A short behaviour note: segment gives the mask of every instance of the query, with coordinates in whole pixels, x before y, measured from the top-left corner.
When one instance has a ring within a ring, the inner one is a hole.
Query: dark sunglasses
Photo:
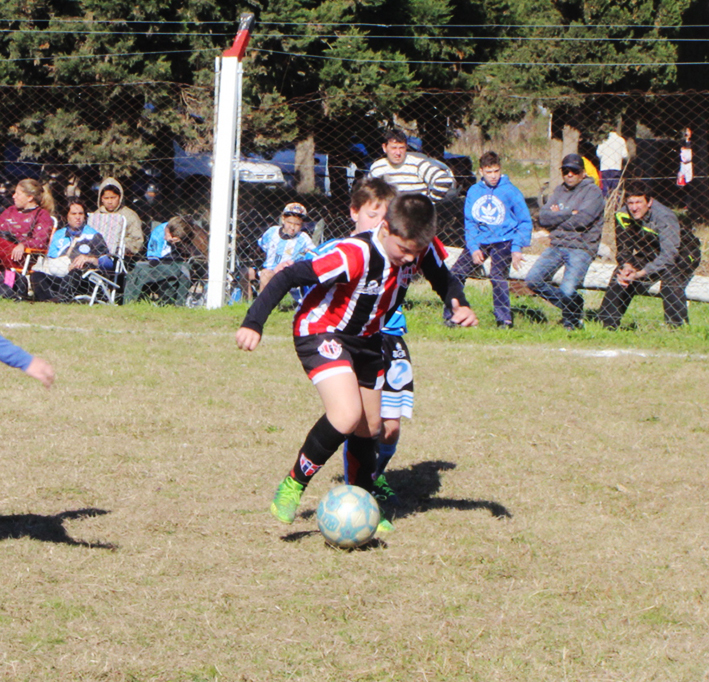
[[[579,175],[582,171],[579,169],[572,168],[568,167],[562,167],[561,170],[563,175],[565,175],[571,173],[575,175]]]

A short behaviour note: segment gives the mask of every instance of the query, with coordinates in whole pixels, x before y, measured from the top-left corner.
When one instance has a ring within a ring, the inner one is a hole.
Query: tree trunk
[[[578,153],[578,149],[580,137],[580,131],[575,127],[565,122],[565,112],[562,111],[552,112],[552,118],[550,126],[550,181],[548,191],[550,193],[562,182],[561,167],[561,162],[564,156],[571,153]]]
[[[296,144],[295,161],[295,165],[297,182],[296,189],[298,193],[310,193],[315,191],[315,171],[314,158],[315,148],[313,135],[311,135]]]

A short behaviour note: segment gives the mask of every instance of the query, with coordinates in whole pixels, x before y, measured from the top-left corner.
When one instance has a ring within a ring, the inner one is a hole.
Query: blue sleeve
[[[114,266],[113,261],[111,257],[107,255],[103,255],[98,258],[98,268],[106,270],[112,270]]]
[[[47,256],[49,258],[55,258],[60,256],[62,250],[69,244],[64,244],[63,241],[67,229],[63,228],[55,232],[49,246]]]
[[[0,335],[0,361],[12,367],[25,371],[33,359],[33,356]]]
[[[532,228],[532,220],[530,212],[523,195],[522,192],[515,188],[516,190],[513,196],[513,201],[512,206],[514,215],[517,220],[517,225],[512,242],[511,252],[519,252],[524,247],[528,246],[531,242]]]
[[[476,197],[472,196],[475,185],[467,191],[464,209],[465,241],[468,248],[471,254],[480,248],[479,239],[479,233],[478,222],[473,219],[472,212],[472,208]]]
[[[168,223],[164,222],[155,227],[152,231],[148,243],[146,256],[148,260],[153,260],[162,258],[163,245],[165,240],[164,235],[165,228]]]

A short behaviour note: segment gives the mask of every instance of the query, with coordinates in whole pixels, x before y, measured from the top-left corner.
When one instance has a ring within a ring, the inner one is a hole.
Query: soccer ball
[[[378,504],[373,496],[362,488],[351,485],[340,485],[330,490],[322,499],[317,510],[317,521],[319,529],[327,542],[334,546],[347,549],[360,546],[371,540],[375,533],[380,520],[380,513]]]

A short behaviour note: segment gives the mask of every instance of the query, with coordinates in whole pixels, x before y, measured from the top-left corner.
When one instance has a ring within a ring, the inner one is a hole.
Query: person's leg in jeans
[[[587,252],[580,249],[572,249],[556,247],[549,247],[539,258],[527,276],[526,285],[533,291],[562,310],[562,322],[565,326],[576,327],[580,326],[583,313],[583,299],[576,290],[582,284],[593,257]],[[550,284],[551,277],[561,265],[564,265],[564,273],[560,287]]]
[[[484,246],[484,254],[489,253],[491,259],[490,280],[492,285],[493,305],[494,315],[499,326],[512,326],[512,317],[510,303],[508,278],[512,258],[511,253],[511,241],[506,241]]]
[[[578,292],[578,288],[583,285],[584,280],[593,258],[591,254],[581,249],[564,249],[564,273],[559,289],[559,301],[558,305],[562,311],[562,322],[564,326],[577,327],[582,326],[584,298]]]
[[[538,295],[556,305],[552,299],[556,299],[558,288],[550,283],[555,273],[564,264],[562,249],[555,247],[548,247],[537,259],[527,275],[525,282],[526,286]]]
[[[474,263],[470,252],[466,246],[462,250],[458,258],[451,268],[451,274],[459,280],[463,287],[467,278],[472,275],[477,267]],[[453,313],[451,308],[444,306],[443,315],[444,322],[449,323]],[[450,326],[455,326],[453,322]]]

